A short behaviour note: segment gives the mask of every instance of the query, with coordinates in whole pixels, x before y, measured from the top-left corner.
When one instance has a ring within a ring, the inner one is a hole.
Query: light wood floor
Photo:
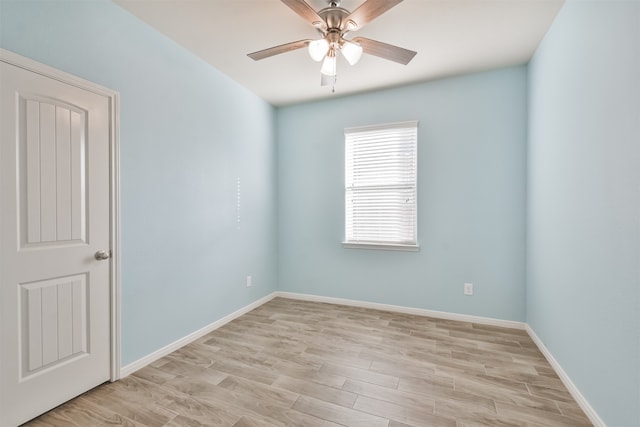
[[[122,380],[96,388],[29,423],[29,427],[52,426],[211,426],[359,426],[363,427],[450,426],[586,426],[590,423],[525,331],[336,305],[277,298]]]

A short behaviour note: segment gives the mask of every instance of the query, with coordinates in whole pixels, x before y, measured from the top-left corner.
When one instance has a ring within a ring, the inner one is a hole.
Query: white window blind
[[[416,187],[417,165],[417,121],[345,129],[345,246],[367,246],[385,248],[409,249],[417,248],[417,216]]]

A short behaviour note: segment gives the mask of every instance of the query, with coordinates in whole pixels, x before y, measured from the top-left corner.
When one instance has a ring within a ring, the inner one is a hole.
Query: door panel
[[[47,369],[53,369],[56,365],[87,354],[87,339],[88,323],[86,275],[76,275],[57,279],[50,279],[22,285],[19,296],[22,313],[20,326],[22,342],[20,361],[22,365],[21,380]]]
[[[110,250],[110,102],[109,97],[0,61],[0,203],[0,398],[0,426],[18,425],[110,379],[111,349],[110,260],[99,261],[93,255],[100,250]]]
[[[27,131],[25,137],[20,139],[18,164],[20,168],[20,194],[23,224],[21,240],[23,247],[46,242],[85,242],[86,227],[86,164],[85,160],[86,146],[85,130],[88,126],[86,111],[66,105],[55,105],[52,100],[42,100],[20,97],[18,101],[21,112],[19,116],[19,126]]]

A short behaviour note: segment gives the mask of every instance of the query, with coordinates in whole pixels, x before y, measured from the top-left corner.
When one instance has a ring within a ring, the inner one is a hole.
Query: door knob
[[[98,260],[105,260],[110,258],[111,256],[110,251],[104,250],[100,250],[95,253],[95,259]]]

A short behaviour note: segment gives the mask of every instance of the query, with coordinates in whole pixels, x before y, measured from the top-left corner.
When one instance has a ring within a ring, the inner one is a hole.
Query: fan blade
[[[307,39],[305,40],[301,40],[281,45],[254,52],[246,55],[256,61],[280,54],[299,49],[306,47],[311,40]]]
[[[349,15],[345,18],[344,22],[354,21],[355,27],[347,27],[353,31],[358,30],[379,16],[398,4],[404,0],[367,0]]]
[[[306,21],[313,26],[317,26],[321,25],[324,21],[310,5],[303,0],[281,0],[281,1]]]
[[[405,65],[409,63],[417,53],[417,52],[405,49],[397,46],[362,37],[355,37],[351,41],[358,43],[362,46],[364,53],[370,54]]]

